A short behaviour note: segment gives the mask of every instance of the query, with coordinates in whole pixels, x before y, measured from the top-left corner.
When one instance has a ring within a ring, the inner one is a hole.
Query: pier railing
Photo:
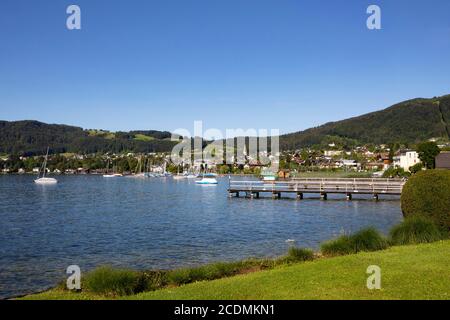
[[[354,194],[370,194],[377,195],[381,194],[400,195],[406,181],[402,179],[365,178],[335,178],[331,179],[319,178],[298,178],[296,179],[281,181],[249,181],[229,180],[229,185],[228,192],[233,193],[245,192],[258,194],[266,192],[278,194],[281,193],[295,193],[299,194],[308,193],[318,193],[322,194],[333,193],[340,193],[349,195]]]

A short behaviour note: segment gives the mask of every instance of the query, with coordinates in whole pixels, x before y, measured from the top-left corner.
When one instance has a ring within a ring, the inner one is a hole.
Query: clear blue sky
[[[289,0],[113,0],[61,0],[45,1],[1,0],[0,5],[0,120],[36,119],[40,121],[114,130],[147,129],[172,130],[182,127],[192,130],[194,120],[202,120],[207,128],[277,128],[286,133],[380,109],[402,100],[417,97],[430,97],[450,93],[450,1],[372,0],[313,1]],[[66,30],[66,7],[71,4],[80,5],[82,12],[82,31]],[[369,4],[378,4],[382,10],[382,30],[371,31],[366,28],[366,10]]]

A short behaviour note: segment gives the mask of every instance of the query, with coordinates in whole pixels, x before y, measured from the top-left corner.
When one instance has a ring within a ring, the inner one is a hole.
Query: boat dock
[[[283,194],[296,194],[297,199],[301,200],[305,194],[320,194],[321,200],[326,200],[328,194],[341,194],[345,195],[347,200],[351,200],[353,195],[357,194],[368,195],[372,195],[374,200],[378,200],[380,195],[401,195],[403,187],[407,180],[399,179],[371,178],[334,178],[330,179],[314,178],[301,178],[282,181],[247,181],[231,180],[230,177],[229,182],[228,193],[230,197],[239,197],[242,193],[248,198],[259,198],[261,194],[270,194],[273,199],[281,198]]]

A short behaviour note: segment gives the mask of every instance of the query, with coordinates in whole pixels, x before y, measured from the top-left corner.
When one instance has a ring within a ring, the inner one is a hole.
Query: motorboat
[[[196,184],[207,185],[217,185],[218,183],[217,179],[215,174],[206,174],[202,175],[201,179],[196,181]]]

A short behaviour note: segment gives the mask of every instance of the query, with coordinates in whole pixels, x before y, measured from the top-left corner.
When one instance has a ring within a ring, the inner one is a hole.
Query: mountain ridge
[[[343,147],[349,147],[359,144],[415,143],[432,138],[450,139],[450,94],[439,97],[429,98],[416,98],[397,103],[387,108],[342,120],[328,122],[324,124],[304,130],[280,136],[280,149],[284,150],[315,146],[324,147],[331,143],[337,144]],[[120,131],[114,132],[96,129],[84,129],[80,127],[63,124],[49,124],[35,120],[5,121],[0,121],[0,153],[32,155],[41,154],[49,144],[53,153],[75,152],[80,153],[113,152],[117,153],[126,151],[139,152],[166,152],[171,151],[176,142],[170,141],[171,133],[167,131],[149,130],[133,130],[128,132]]]
[[[387,108],[342,120],[329,122],[322,125],[301,131],[280,136],[281,149],[293,149],[315,145],[323,145],[338,139],[343,143],[372,143],[377,144],[398,142],[403,143],[415,143],[432,138],[439,138],[450,139],[448,131],[450,116],[450,94],[439,97],[429,98],[416,98],[397,103]]]

